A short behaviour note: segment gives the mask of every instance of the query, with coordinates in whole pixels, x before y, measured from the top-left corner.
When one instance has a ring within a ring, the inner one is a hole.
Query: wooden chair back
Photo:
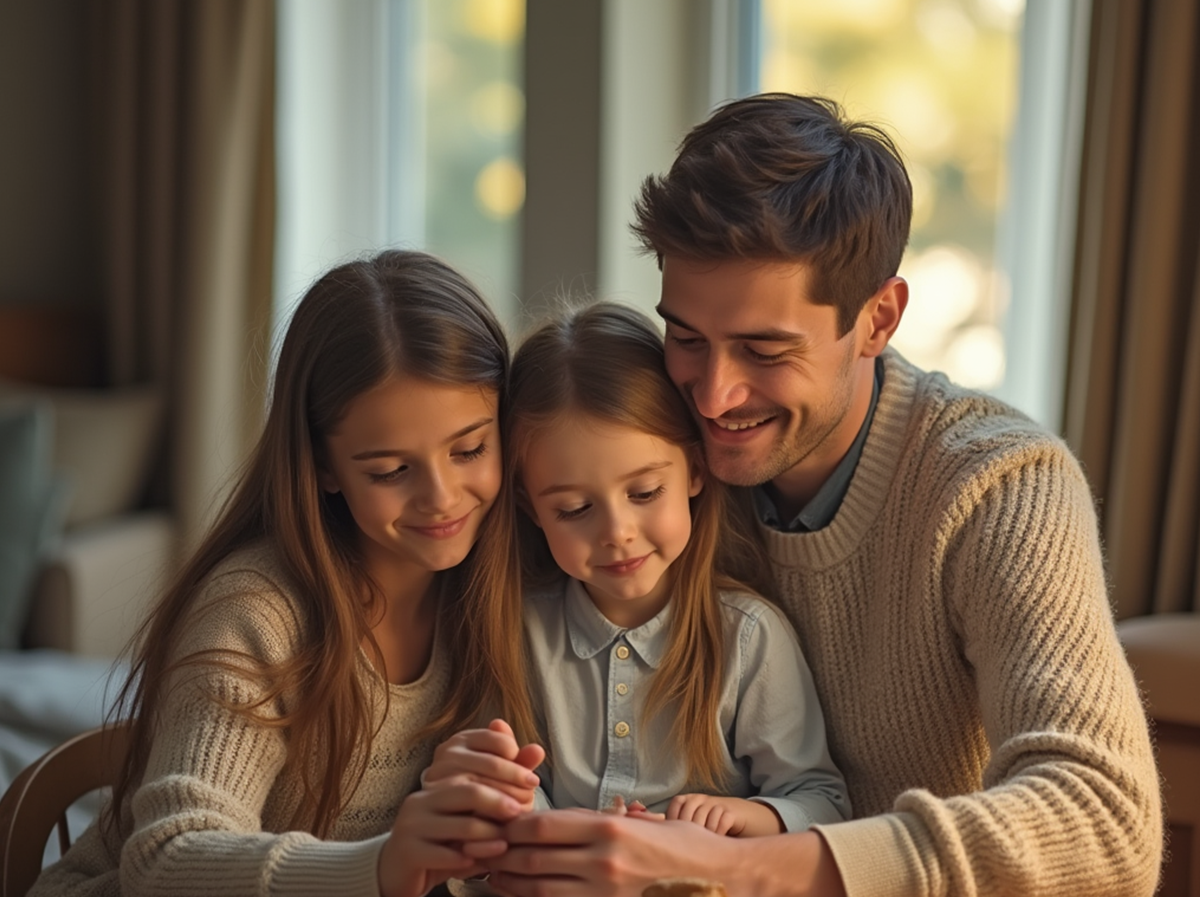
[[[50,750],[18,776],[0,799],[0,897],[24,897],[40,873],[44,851],[52,830],[57,827],[60,847],[63,852],[70,846],[71,836],[67,826],[66,811],[76,800],[94,790],[113,784],[128,750],[129,725],[121,724],[114,727],[98,728],[78,735]]]

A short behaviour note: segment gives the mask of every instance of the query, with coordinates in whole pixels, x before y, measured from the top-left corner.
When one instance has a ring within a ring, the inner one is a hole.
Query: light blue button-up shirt
[[[669,645],[670,605],[644,625],[628,630],[616,626],[597,610],[580,582],[566,578],[555,588],[526,595],[525,620],[548,730],[551,764],[537,770],[543,781],[537,807],[607,809],[616,797],[643,802],[651,811],[664,812],[675,795],[703,790],[687,782],[684,749],[670,742],[670,717],[665,712],[642,727],[641,714],[649,685]],[[823,718],[811,675],[792,628],[775,608],[756,596],[724,592],[720,597],[726,647],[719,724],[730,770],[725,795],[755,799],[774,807],[788,832],[851,818],[845,783],[828,754]]]

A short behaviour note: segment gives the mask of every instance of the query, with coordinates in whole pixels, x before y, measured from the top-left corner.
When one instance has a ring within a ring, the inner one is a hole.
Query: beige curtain
[[[1097,494],[1117,617],[1200,609],[1200,340],[1200,0],[1095,0],[1065,419],[1066,436],[1083,463]]]
[[[110,380],[117,385],[141,382],[160,383],[167,397],[168,433],[163,482],[186,546],[202,532],[258,432],[263,405],[269,338],[274,216],[274,86],[275,32],[273,0],[92,0],[93,103],[99,148],[100,213],[106,283]]]

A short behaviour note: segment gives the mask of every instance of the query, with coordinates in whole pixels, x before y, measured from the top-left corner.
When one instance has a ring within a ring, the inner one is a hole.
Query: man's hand
[[[563,810],[524,815],[505,827],[510,849],[503,855],[483,861],[493,871],[489,882],[507,894],[522,897],[537,895],[608,895],[612,897],[639,897],[648,884],[665,877],[706,876],[707,871],[721,869],[714,860],[723,855],[722,847],[737,843],[717,836],[695,825],[638,818],[638,814],[621,815]]]
[[[452,736],[436,748],[433,761],[422,776],[422,784],[427,786],[439,781],[452,778],[473,781],[498,790],[512,798],[526,811],[533,809],[534,791],[540,781],[533,771],[545,758],[544,748],[534,744],[518,746],[512,729],[504,720],[492,720],[486,729],[464,730]]]
[[[804,832],[756,839],[736,839],[719,836],[695,824],[676,821],[648,821],[631,814],[623,817],[590,811],[561,810],[522,815],[504,827],[509,849],[502,855],[481,860],[493,873],[488,882],[511,897],[640,897],[647,885],[665,878],[700,878],[723,883],[730,897],[846,897],[840,877],[825,842],[816,832]]]
[[[691,822],[700,825],[716,834],[734,837],[752,837],[779,834],[783,832],[783,826],[779,817],[768,805],[735,797],[725,797],[699,793],[680,794],[672,799],[666,813],[666,819]]]

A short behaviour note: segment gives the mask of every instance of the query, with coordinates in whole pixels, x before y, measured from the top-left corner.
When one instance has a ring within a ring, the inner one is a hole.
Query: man
[[[657,877],[698,876],[723,881],[732,897],[783,895],[1141,895],[1154,891],[1161,852],[1161,807],[1146,721],[1111,621],[1095,518],[1086,481],[1065,444],[1008,406],[914,367],[888,346],[908,302],[907,283],[895,276],[908,237],[912,190],[895,146],[877,127],[847,121],[832,101],[769,94],[729,103],[688,135],[668,175],[645,182],[634,229],[660,261],[668,370],[697,415],[712,470],[753,502],[772,563],[778,598],[798,630],[824,706],[833,756],[849,783],[856,820],[774,838],[721,839],[695,825],[555,812],[524,817],[509,826],[510,851],[496,862],[495,884],[516,895],[636,895]]]

